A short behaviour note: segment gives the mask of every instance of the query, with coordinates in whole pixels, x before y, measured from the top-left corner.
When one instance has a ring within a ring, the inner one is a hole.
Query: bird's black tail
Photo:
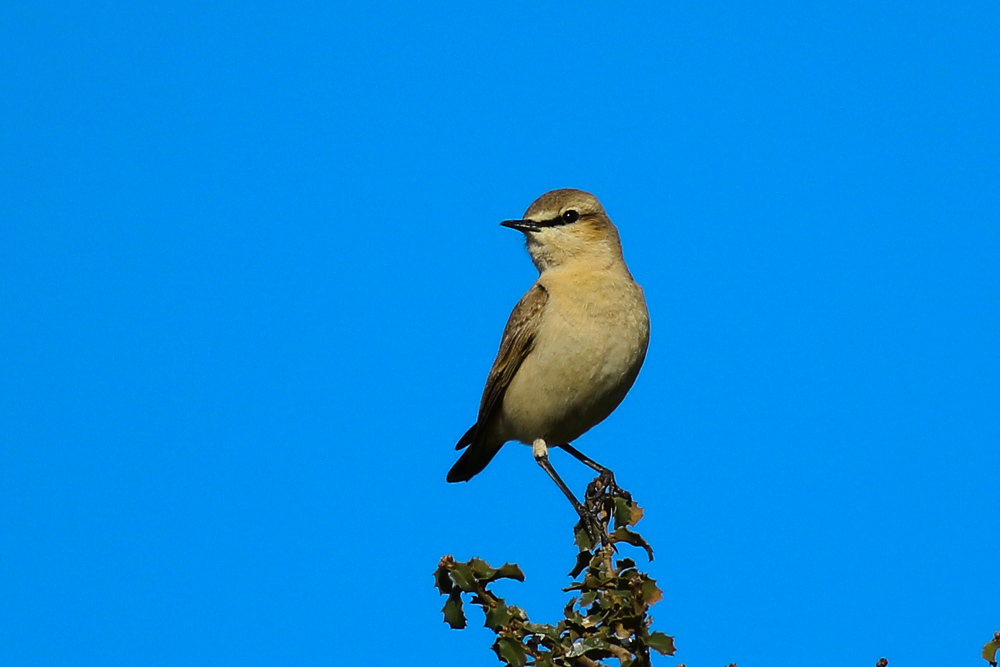
[[[496,455],[500,448],[499,446],[493,446],[487,443],[475,441],[475,433],[478,425],[473,425],[458,442],[456,449],[468,448],[449,471],[446,478],[447,482],[458,482],[467,481],[482,471]]]

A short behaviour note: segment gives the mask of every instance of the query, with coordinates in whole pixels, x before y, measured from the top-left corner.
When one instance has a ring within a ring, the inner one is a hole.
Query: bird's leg
[[[594,461],[575,448],[568,444],[563,444],[558,446],[581,462],[590,467],[599,473],[599,478],[602,483],[602,487],[606,486],[611,491],[613,495],[618,495],[621,490],[617,485],[613,471]]]
[[[561,444],[559,447],[589,467],[602,474],[613,474],[609,469],[594,461],[575,448],[568,444]]]
[[[603,544],[609,543],[607,532],[598,525],[596,519],[575,497],[572,492],[555,471],[548,458],[548,447],[543,439],[536,439],[532,445],[532,452],[536,461],[550,477],[569,500],[580,517],[593,543],[597,544],[598,540]]]

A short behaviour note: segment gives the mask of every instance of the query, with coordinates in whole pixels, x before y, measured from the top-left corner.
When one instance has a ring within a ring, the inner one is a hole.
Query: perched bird
[[[503,221],[501,225],[524,232],[529,254],[540,275],[511,313],[483,393],[476,422],[460,439],[455,449],[466,449],[447,475],[447,482],[467,481],[483,470],[506,442],[514,440],[532,445],[534,456],[586,521],[582,506],[548,462],[547,447],[559,447],[602,474],[611,472],[580,453],[569,444],[604,419],[618,406],[635,381],[646,354],[649,337],[649,318],[642,288],[635,282],[624,261],[619,233],[595,195],[576,189],[560,189],[547,192],[530,205],[522,219]]]

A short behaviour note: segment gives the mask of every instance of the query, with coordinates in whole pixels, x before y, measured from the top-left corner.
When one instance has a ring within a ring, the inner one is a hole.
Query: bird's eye
[[[579,213],[575,210],[571,209],[564,212],[561,217],[562,217],[563,222],[567,224],[575,222],[579,219]]]

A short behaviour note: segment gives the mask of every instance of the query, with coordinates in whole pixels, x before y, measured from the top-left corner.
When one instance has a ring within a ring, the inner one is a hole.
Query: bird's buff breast
[[[506,392],[502,411],[504,426],[508,439],[529,443],[540,437],[553,445],[571,442],[608,416],[623,399],[635,380],[646,353],[649,333],[648,316],[641,289],[634,282],[622,280],[601,284],[599,289],[585,283],[577,284],[572,292],[547,285],[550,301],[532,351],[523,362]]]

